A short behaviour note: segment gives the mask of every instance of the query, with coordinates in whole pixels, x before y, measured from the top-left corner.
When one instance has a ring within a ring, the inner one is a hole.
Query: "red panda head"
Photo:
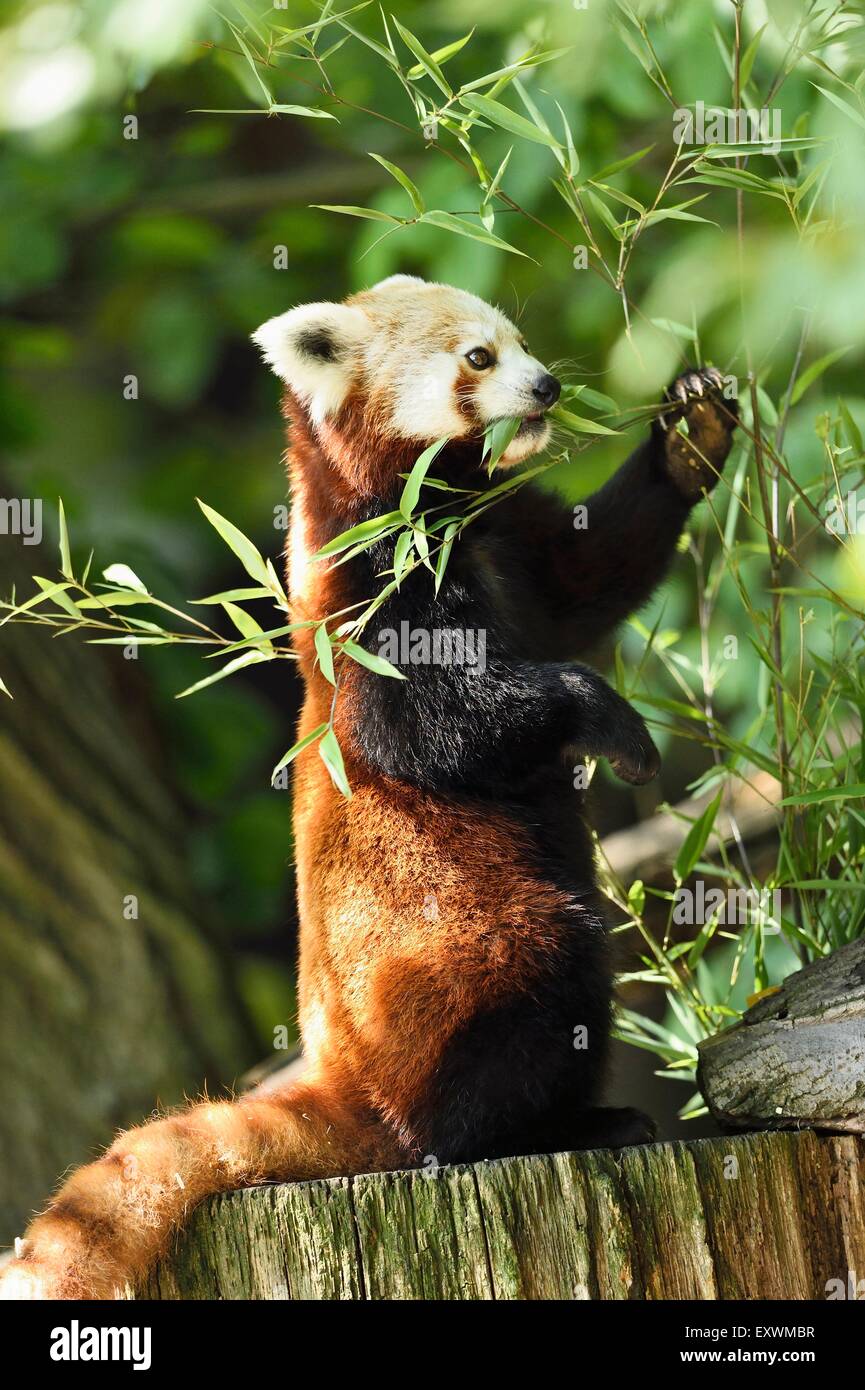
[[[500,311],[464,290],[397,274],[341,303],[317,303],[301,306],[265,322],[252,337],[273,369],[285,382],[331,460],[357,484],[377,473],[376,486],[388,481],[380,475],[392,459],[394,478],[422,448],[440,438],[481,441],[485,430],[498,419],[521,416],[523,423],[499,464],[508,467],[545,447],[550,433],[544,412],[558,399],[560,384],[529,351],[522,334]]]

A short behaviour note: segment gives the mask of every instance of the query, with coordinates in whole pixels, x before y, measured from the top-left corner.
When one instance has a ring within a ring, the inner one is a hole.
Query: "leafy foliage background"
[[[785,136],[820,137],[828,143],[784,158],[797,187],[811,181],[795,211],[767,192],[748,192],[741,236],[733,187],[691,188],[706,223],[668,219],[646,227],[629,258],[626,292],[638,311],[627,338],[621,298],[597,269],[575,270],[572,248],[584,239],[551,181],[558,171],[550,151],[492,128],[478,141],[492,170],[514,144],[505,184],[522,211],[498,211],[494,231],[524,252],[521,258],[431,226],[410,225],[381,240],[382,224],[330,215],[312,204],[356,204],[405,218],[407,195],[368,154],[394,161],[422,190],[427,206],[473,217],[480,201],[477,180],[458,162],[426,144],[404,90],[375,51],[350,37],[320,68],[312,55],[266,73],[276,101],[321,107],[337,119],[211,113],[262,105],[262,88],[230,25],[248,34],[314,22],[320,8],[303,0],[273,9],[250,0],[220,13],[200,0],[89,2],[11,5],[0,45],[0,119],[6,127],[0,181],[16,191],[14,210],[0,229],[3,487],[24,496],[63,497],[76,551],[127,562],[172,602],[237,583],[236,567],[193,503],[201,496],[276,559],[284,538],[273,512],[285,499],[277,389],[247,339],[260,321],[298,302],[340,297],[399,269],[466,286],[521,319],[535,353],[628,407],[656,400],[681,363],[699,354],[745,380],[747,342],[770,430],[804,367],[832,355],[788,413],[784,455],[793,481],[806,490],[823,470],[842,395],[853,433],[836,435],[848,488],[860,479],[865,271],[861,7],[800,0],[748,0],[738,9],[753,95],[772,93]],[[432,51],[475,30],[446,68],[451,82],[464,82],[510,63],[534,43],[565,53],[522,77],[526,90],[555,125],[557,102],[572,131],[582,178],[651,145],[647,155],[610,183],[650,207],[673,156],[673,105],[730,106],[735,6],[727,0],[669,0],[627,8],[591,0],[584,10],[565,0],[399,0],[391,10]],[[286,665],[259,666],[187,702],[172,698],[201,674],[196,653],[175,649],[139,656],[143,695],[196,826],[191,874],[200,892],[217,900],[265,1047],[292,1009],[285,967],[292,960],[290,810],[286,794],[270,790],[269,771],[290,741],[298,695]],[[768,562],[760,524],[745,523],[737,561],[752,611],[730,573],[718,577],[712,640],[737,633],[740,655],[717,673],[713,712],[734,740],[754,739],[755,711],[771,701],[771,669],[749,640],[770,603]],[[712,763],[703,746],[655,729],[666,762],[659,785],[637,793],[599,777],[593,817],[601,833],[646,816],[661,798],[675,803]],[[684,556],[662,594],[641,616],[693,674],[704,662],[694,567]],[[861,626],[809,580],[810,596],[789,597],[791,633],[807,629],[809,657],[832,665],[861,650]],[[861,609],[865,595],[865,541],[832,547],[819,530],[803,543],[810,573]],[[633,443],[606,440],[555,472],[552,484],[575,502],[603,480]],[[625,671],[645,662],[645,636],[628,628],[617,659]],[[652,657],[647,678],[655,695],[676,698],[675,671]],[[349,23],[381,41],[381,18],[371,5]],[[787,943],[768,942],[776,976],[797,962]],[[123,399],[125,374],[139,377],[139,400]],[[597,217],[598,236],[615,266],[616,245]],[[763,157],[747,166],[768,179],[778,171]],[[763,978],[741,980],[736,1007]],[[127,116],[137,117],[137,139],[123,138]],[[318,54],[346,33],[332,26]],[[844,933],[862,929],[854,912]]]

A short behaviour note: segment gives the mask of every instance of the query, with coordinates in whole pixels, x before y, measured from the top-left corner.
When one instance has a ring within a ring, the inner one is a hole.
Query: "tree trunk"
[[[109,658],[74,635],[53,640],[49,630],[13,624],[0,632],[0,675],[15,698],[0,697],[0,1243],[13,1239],[68,1166],[87,1159],[119,1126],[142,1120],[157,1103],[173,1104],[208,1082],[217,1090],[252,1059],[253,1047],[245,1016],[211,932],[210,909],[191,892],[184,852],[185,828],[178,800],[141,741],[142,731],[127,714],[128,694],[138,689],[133,675],[121,686],[111,672],[130,674],[117,648]],[[27,578],[35,569],[50,574],[52,561],[3,537],[0,547],[0,589],[6,597],[16,581],[20,598],[34,588]]]
[[[506,1159],[466,1166],[256,1188],[211,1199],[196,1210],[172,1253],[153,1274],[140,1296],[155,1299],[426,1299],[820,1299],[849,1296],[851,1272],[865,1275],[865,1157],[861,1140],[801,1134],[752,1135],[633,1149]]]
[[[701,1043],[698,1082],[715,1120],[729,1128],[800,1128],[804,1126],[837,1132],[865,1133],[865,941],[862,937],[788,977],[780,989],[755,1004],[736,1025]]]

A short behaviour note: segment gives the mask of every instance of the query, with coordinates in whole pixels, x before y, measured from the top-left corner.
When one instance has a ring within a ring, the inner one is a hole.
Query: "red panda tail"
[[[127,1285],[134,1287],[163,1252],[191,1209],[208,1195],[266,1181],[311,1179],[398,1166],[401,1157],[380,1122],[328,1092],[324,1083],[298,1081],[286,1090],[233,1102],[199,1103],[186,1111],[120,1134],[102,1158],[75,1171],[16,1246],[16,1258],[7,1265],[0,1279],[1,1298],[106,1299],[123,1296]]]

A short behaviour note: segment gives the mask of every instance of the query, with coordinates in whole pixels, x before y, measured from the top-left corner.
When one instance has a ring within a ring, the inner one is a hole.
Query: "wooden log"
[[[722,1125],[733,1128],[800,1128],[804,1125],[833,1132],[865,1133],[865,938],[858,939],[788,977],[779,990],[758,1001],[737,1024],[701,1043],[698,1082],[713,1115]]]
[[[804,1132],[757,1134],[625,1150],[519,1157],[463,1166],[249,1189],[212,1199],[198,1208],[173,1249],[138,1295],[150,1299],[402,1300],[745,1299],[825,1299],[833,1288],[848,1287],[851,1271],[865,1276],[865,1142]]]

